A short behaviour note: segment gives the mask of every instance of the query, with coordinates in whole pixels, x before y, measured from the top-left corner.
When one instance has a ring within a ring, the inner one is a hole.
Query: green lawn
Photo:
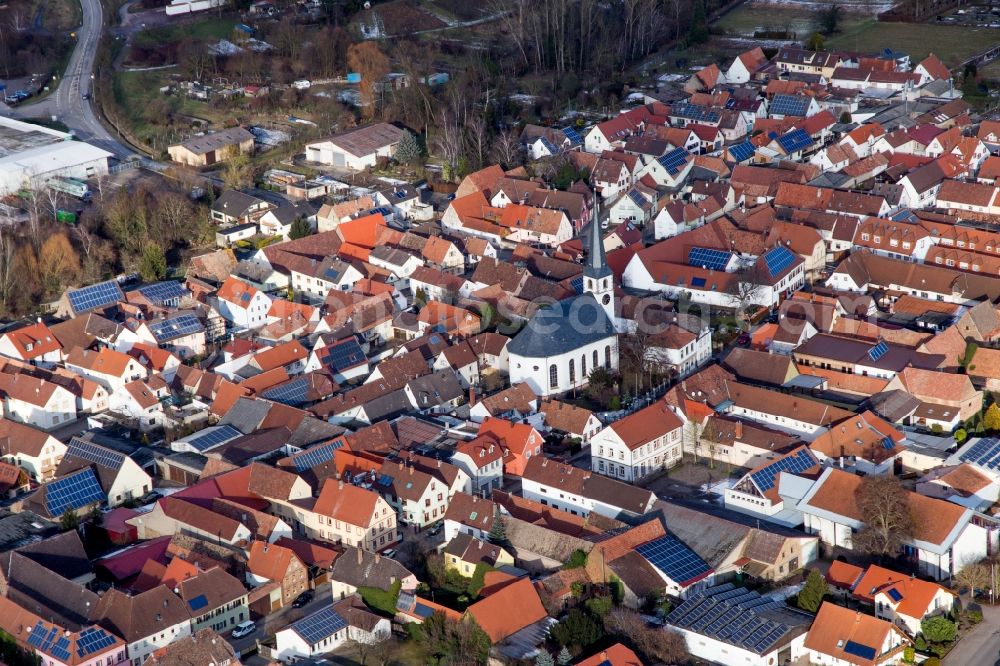
[[[844,31],[827,41],[826,48],[876,53],[887,47],[908,53],[915,64],[931,52],[935,53],[947,65],[953,67],[969,57],[977,54],[1000,42],[1000,30],[992,29],[930,24],[878,23],[871,19]]]
[[[734,36],[753,36],[756,30],[789,30],[796,33],[798,39],[803,40],[816,28],[816,13],[803,8],[766,6],[747,3],[723,16],[713,27]],[[863,17],[851,14],[843,17],[841,23],[843,30],[852,30],[865,21]]]
[[[230,37],[238,21],[232,18],[223,18],[214,17],[194,22],[184,22],[155,28],[138,33],[135,38],[136,43],[149,46],[171,42],[180,42],[186,39],[205,40],[216,40]]]

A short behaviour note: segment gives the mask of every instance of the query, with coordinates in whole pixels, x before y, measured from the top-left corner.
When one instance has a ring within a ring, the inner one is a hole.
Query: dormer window
[[[881,242],[881,238],[879,235],[875,235],[877,236],[874,236],[874,241],[876,244],[880,244]]]

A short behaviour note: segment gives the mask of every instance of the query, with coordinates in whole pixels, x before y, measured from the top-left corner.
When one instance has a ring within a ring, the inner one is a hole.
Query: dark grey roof
[[[603,308],[592,294],[586,293],[553,304],[536,312],[525,328],[518,333],[508,345],[508,353],[531,358],[547,358],[575,350],[582,346],[615,336],[613,325]]]
[[[15,551],[3,555],[0,563],[8,583],[6,596],[23,608],[72,631],[78,630],[92,619],[99,599],[95,593]]]
[[[292,446],[303,448],[311,444],[326,441],[344,433],[346,430],[342,427],[308,415],[301,422],[289,438],[287,443]]]
[[[241,397],[227,412],[217,425],[231,425],[245,434],[255,431],[265,419],[273,403],[267,401]]]
[[[587,230],[587,237],[589,238],[587,259],[584,271],[585,276],[597,279],[609,277],[613,274],[607,266],[603,242],[599,222],[599,207],[597,207],[594,218]]]
[[[200,474],[204,468],[207,461],[207,457],[201,454],[190,452],[180,452],[164,457],[164,460],[183,468],[196,472]]]
[[[42,541],[36,542],[20,548],[18,552],[53,572],[70,579],[75,579],[92,573],[93,571],[78,532],[74,529],[70,531],[50,537]]]
[[[233,217],[238,217],[243,215],[252,206],[261,202],[261,199],[249,194],[236,190],[230,189],[223,192],[211,207],[213,211],[221,212]]]
[[[465,394],[453,369],[450,368],[410,380],[408,386],[417,403],[417,409],[425,409],[461,398]]]
[[[368,418],[369,422],[373,423],[376,421],[395,417],[413,410],[413,407],[404,389],[399,389],[379,397],[364,404],[364,411]]]
[[[0,552],[4,552],[25,546],[51,536],[58,533],[59,529],[56,524],[30,511],[24,511],[14,514],[10,513],[5,509],[0,514]]]
[[[365,586],[388,590],[394,581],[406,579],[414,574],[396,560],[350,546],[344,545],[344,551],[335,561],[331,569],[330,578],[334,581],[350,584],[355,587]]]

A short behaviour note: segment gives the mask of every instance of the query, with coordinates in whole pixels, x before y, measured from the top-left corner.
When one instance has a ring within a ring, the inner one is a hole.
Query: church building
[[[537,310],[524,329],[519,332],[508,345],[511,385],[525,381],[538,396],[550,396],[587,386],[590,371],[599,366],[614,370],[618,369],[619,361],[616,331],[614,325],[615,303],[613,274],[606,263],[599,221],[590,223],[589,251],[583,277],[583,293]]]

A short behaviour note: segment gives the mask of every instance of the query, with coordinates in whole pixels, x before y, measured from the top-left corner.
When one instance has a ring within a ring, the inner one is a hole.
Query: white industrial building
[[[0,116],[0,197],[15,192],[25,187],[41,187],[50,177],[59,176],[85,179],[108,175],[108,160],[113,154],[88,143],[77,141],[68,133]]]

